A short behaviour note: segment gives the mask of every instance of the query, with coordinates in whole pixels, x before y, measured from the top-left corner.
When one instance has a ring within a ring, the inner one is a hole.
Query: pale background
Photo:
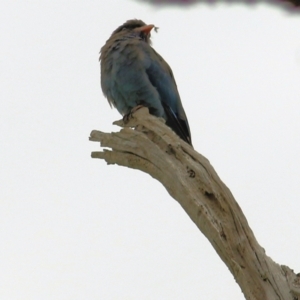
[[[146,174],[117,166],[107,166],[103,161],[90,159],[90,152],[99,148],[98,144],[87,141],[90,131],[94,129],[105,131],[119,130],[111,123],[121,117],[116,110],[111,110],[100,89],[98,52],[113,30],[128,19],[137,18],[160,27],[159,33],[153,33],[153,46],[172,67],[189,121],[195,149],[208,158],[221,178],[231,190],[244,212],[258,240],[275,261],[300,272],[300,189],[300,18],[275,6],[261,5],[248,6],[237,4],[196,5],[189,8],[157,8],[129,0],[91,1],[1,1],[0,10],[1,29],[0,64],[1,79],[0,100],[1,147],[0,166],[0,300],[35,299],[39,300],[126,299],[243,299],[243,295],[227,268],[219,258],[212,247],[181,208],[159,183]]]

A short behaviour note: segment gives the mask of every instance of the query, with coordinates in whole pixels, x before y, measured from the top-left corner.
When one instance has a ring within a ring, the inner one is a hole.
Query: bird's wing
[[[166,115],[167,119],[166,124],[172,128],[180,137],[188,143],[191,144],[191,137],[190,130],[187,118],[181,102],[176,83],[171,69],[162,57],[152,48],[149,52],[149,56],[147,58],[148,62],[146,72],[148,76],[150,81],[157,90],[160,96],[162,104],[164,108]]]

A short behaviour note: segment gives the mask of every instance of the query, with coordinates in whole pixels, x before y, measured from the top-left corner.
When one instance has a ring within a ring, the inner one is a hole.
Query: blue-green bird
[[[188,143],[192,145],[190,129],[187,118],[181,102],[176,83],[171,69],[164,59],[151,47],[150,34],[155,25],[146,25],[143,21],[134,19],[126,22],[115,30],[100,51],[101,77],[101,85],[103,93],[107,98],[110,105],[116,107],[119,112],[124,116],[129,115],[132,109],[138,106],[144,106],[148,107],[151,114],[165,119],[167,125],[175,131],[179,137]]]

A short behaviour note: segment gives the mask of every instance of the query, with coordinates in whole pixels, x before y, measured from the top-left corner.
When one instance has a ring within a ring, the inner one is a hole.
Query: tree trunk
[[[103,159],[109,164],[116,164],[140,170],[147,173],[162,183],[173,198],[177,200],[199,229],[208,239],[220,257],[228,267],[243,292],[246,299],[257,300],[272,300],[276,299],[287,300],[300,300],[300,274],[295,274],[289,267],[277,264],[271,258],[266,255],[265,251],[258,243],[241,209],[228,188],[220,179],[208,160],[183,141],[159,119],[149,114],[145,107],[135,112],[125,126],[121,120],[114,123],[124,128],[118,132],[106,133],[95,130],[91,132],[90,141],[100,141],[102,147],[108,147],[112,149],[98,152],[92,152],[92,157]]]

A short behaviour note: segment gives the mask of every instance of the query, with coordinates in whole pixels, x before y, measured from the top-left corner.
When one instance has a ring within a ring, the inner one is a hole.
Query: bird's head
[[[122,25],[117,28],[112,34],[113,35],[121,33],[122,34],[133,34],[140,37],[141,38],[146,42],[151,45],[151,41],[150,39],[151,35],[150,33],[153,28],[156,32],[158,28],[151,24],[150,25],[146,25],[143,21],[135,19],[132,20],[127,21]]]

